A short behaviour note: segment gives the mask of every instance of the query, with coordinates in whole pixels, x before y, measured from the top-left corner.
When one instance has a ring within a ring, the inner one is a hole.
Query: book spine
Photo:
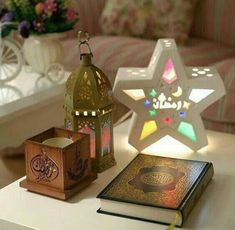
[[[212,178],[214,173],[214,171],[212,163],[208,163],[207,167],[205,169],[202,173],[200,177],[198,179],[196,183],[192,189],[188,197],[181,206],[180,208],[182,215],[183,223],[185,219],[186,219],[190,212],[193,208],[203,192],[208,184]]]

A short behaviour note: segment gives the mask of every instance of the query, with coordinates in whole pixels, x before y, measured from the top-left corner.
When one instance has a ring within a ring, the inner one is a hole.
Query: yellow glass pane
[[[140,140],[142,140],[150,135],[156,131],[157,131],[157,125],[155,121],[153,120],[149,121],[146,121],[144,124],[140,138]]]

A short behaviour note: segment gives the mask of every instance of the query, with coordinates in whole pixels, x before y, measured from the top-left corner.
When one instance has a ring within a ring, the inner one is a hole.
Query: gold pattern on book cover
[[[104,197],[129,202],[166,207],[175,209],[178,208],[181,202],[201,173],[207,163],[201,162],[180,160],[169,158],[162,158],[149,155],[139,154],[135,160],[115,179],[111,185],[102,195]]]

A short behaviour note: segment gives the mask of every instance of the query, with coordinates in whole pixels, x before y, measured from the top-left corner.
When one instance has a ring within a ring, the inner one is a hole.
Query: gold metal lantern
[[[80,65],[69,77],[66,83],[66,87],[64,107],[66,115],[65,120],[65,127],[68,129],[88,134],[90,134],[90,151],[93,169],[97,172],[101,172],[111,167],[116,164],[114,156],[113,141],[113,130],[112,111],[113,107],[112,94],[112,89],[109,80],[101,70],[92,64],[92,53],[89,46],[89,33],[80,31],[78,35],[80,55]],[[81,46],[87,46],[89,52],[81,52]]]

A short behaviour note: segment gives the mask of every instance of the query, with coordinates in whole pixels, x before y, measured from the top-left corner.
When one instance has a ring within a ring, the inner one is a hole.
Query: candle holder
[[[90,184],[94,180],[97,178],[97,173],[93,172],[91,168],[90,147],[90,140],[89,135],[60,128],[55,128],[53,127],[25,141],[26,178],[26,179],[20,182],[20,186],[26,188],[31,191],[46,195],[63,200],[65,200]]]

